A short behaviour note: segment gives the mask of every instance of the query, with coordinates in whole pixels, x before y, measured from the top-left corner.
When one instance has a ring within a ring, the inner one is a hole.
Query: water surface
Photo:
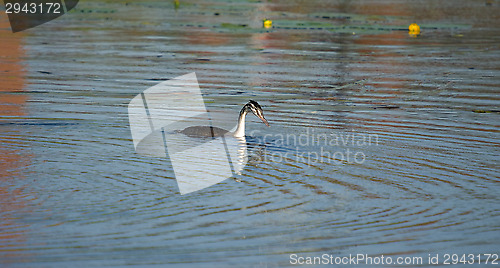
[[[290,266],[290,253],[305,256],[364,254],[372,256],[422,256],[426,266],[428,254],[499,253],[500,191],[499,153],[500,124],[500,61],[499,3],[495,1],[412,2],[388,1],[272,1],[268,2],[182,1],[177,9],[172,2],[142,2],[82,1],[74,10],[59,19],[23,33],[11,35],[5,14],[1,16],[0,83],[0,262],[6,266],[38,267],[154,265],[253,266]],[[188,195],[180,195],[169,159],[141,156],[134,151],[126,108],[131,99],[156,83],[195,71],[208,108],[214,112],[233,113],[235,122],[240,108],[251,98],[262,104],[271,129],[252,116],[248,117],[249,162],[240,174],[219,184]],[[415,21],[422,26],[421,36],[409,36],[407,26]],[[273,19],[273,28],[261,29],[263,18]]]

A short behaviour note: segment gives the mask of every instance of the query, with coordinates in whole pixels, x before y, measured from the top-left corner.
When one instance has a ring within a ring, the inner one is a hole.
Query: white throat
[[[245,135],[245,120],[247,112],[242,112],[238,120],[238,124],[236,129],[233,134],[233,136],[238,137],[244,137]]]

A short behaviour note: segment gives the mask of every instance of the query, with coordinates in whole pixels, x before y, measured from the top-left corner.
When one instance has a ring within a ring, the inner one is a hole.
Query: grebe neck
[[[245,121],[247,112],[245,108],[245,106],[240,112],[237,128],[233,134],[233,136],[238,137],[244,137],[245,135]]]

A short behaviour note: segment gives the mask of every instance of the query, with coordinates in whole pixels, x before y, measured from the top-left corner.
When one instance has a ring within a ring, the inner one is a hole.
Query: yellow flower
[[[272,20],[266,19],[264,19],[263,22],[263,27],[267,29],[267,28],[271,28],[272,26]]]
[[[420,34],[420,26],[418,24],[414,23],[412,23],[409,27],[409,34],[412,36],[416,36]]]

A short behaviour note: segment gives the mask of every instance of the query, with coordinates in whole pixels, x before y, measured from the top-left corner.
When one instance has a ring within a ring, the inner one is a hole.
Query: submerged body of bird
[[[188,127],[183,130],[179,131],[179,132],[191,137],[220,137],[230,133],[233,136],[238,138],[245,136],[245,121],[247,112],[252,112],[255,116],[259,118],[269,127],[269,123],[267,121],[264,117],[262,107],[255,101],[251,100],[245,105],[244,105],[239,114],[238,122],[233,131],[229,131],[221,128],[210,126],[194,126]]]

